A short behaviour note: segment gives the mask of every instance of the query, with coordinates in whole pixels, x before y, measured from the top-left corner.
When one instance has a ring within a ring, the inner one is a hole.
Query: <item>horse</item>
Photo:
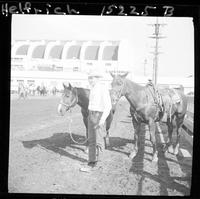
[[[52,95],[56,95],[56,94],[58,91],[56,87],[54,86],[51,90]]]
[[[143,86],[136,83],[126,78],[128,73],[121,75],[117,75],[110,73],[113,78],[111,85],[111,94],[112,104],[116,104],[121,97],[125,96],[130,105],[130,112],[132,119],[132,123],[135,131],[134,136],[135,142],[133,150],[129,156],[132,160],[137,154],[138,150],[138,138],[140,130],[141,123],[144,123],[148,125],[150,134],[150,140],[153,146],[153,152],[152,161],[157,162],[158,158],[157,154],[158,154],[156,143],[156,137],[155,133],[156,129],[156,122],[163,122],[167,124],[168,130],[168,142],[164,148],[163,146],[164,151],[172,152],[176,155],[178,154],[180,134],[187,108],[187,98],[181,90],[176,91],[172,89],[166,88],[155,89],[155,86],[149,85]],[[173,130],[176,130],[176,143],[174,149],[172,146],[172,136]],[[177,101],[177,96],[179,97],[179,101]]]
[[[37,86],[36,91],[37,89],[38,95],[43,96],[45,96],[47,94],[47,90],[46,90],[45,86]]]
[[[35,94],[36,89],[34,85],[35,84],[30,84],[28,88],[28,94],[32,96],[36,95]]]
[[[72,86],[69,82],[69,84],[67,87],[63,82],[63,86],[64,88],[63,93],[61,97],[60,103],[59,103],[57,111],[58,111],[58,114],[63,116],[64,114],[76,105],[78,104],[81,108],[81,112],[83,117],[83,121],[86,129],[86,137],[88,140],[88,118],[89,112],[88,108],[89,102],[89,98],[90,90],[88,89],[77,87],[72,87]],[[105,142],[107,148],[109,145],[109,131],[115,110],[114,107],[113,108],[107,118],[105,124],[106,131]]]

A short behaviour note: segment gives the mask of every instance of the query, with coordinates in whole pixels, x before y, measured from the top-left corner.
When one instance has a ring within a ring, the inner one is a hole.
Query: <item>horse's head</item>
[[[67,86],[63,83],[64,90],[59,104],[58,107],[58,114],[63,115],[71,108],[75,106],[78,102],[78,97],[76,88],[73,88],[69,82],[69,85]]]
[[[110,73],[113,78],[111,85],[112,88],[110,93],[111,95],[112,104],[115,105],[123,95],[125,95],[124,91],[125,77],[127,76],[128,72],[122,75],[116,75],[112,73]]]

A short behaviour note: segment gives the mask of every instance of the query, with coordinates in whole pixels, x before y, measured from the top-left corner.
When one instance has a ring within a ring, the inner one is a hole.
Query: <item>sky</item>
[[[148,24],[156,24],[156,17],[144,17],[122,16],[91,16],[69,15],[13,15],[12,22],[12,40],[106,40],[117,40],[121,41],[121,48],[120,55],[122,55],[119,61],[119,65],[122,67],[127,67],[137,75],[151,75],[153,66],[153,54],[155,43],[155,39],[148,38],[154,33],[154,27]],[[192,18],[176,17],[159,17],[157,22],[167,24],[164,26],[160,27],[160,34],[166,38],[160,39],[158,44],[160,53],[158,60],[158,76],[175,76],[186,77],[190,75],[194,75],[194,31]],[[146,59],[146,66],[144,63]]]

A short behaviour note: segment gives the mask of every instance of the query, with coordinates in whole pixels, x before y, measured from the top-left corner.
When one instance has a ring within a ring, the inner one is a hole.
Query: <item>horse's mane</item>
[[[90,90],[86,88],[78,87],[71,87],[74,88],[77,90],[78,98],[78,100],[79,98],[78,103],[81,107],[81,108],[86,109],[88,108],[89,98],[89,94]]]
[[[147,86],[143,86],[129,79],[125,78],[125,82],[127,85],[131,85],[135,87],[137,89],[143,89]]]
[[[91,89],[80,87],[72,87],[74,88],[82,90],[89,91]]]

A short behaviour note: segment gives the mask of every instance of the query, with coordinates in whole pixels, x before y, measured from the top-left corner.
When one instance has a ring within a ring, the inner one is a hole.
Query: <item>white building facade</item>
[[[100,67],[106,74],[110,71],[117,71],[122,72],[126,71],[123,68],[119,70],[118,61],[119,63],[119,55],[120,41],[51,41],[36,40],[32,41],[14,41],[12,45],[11,62],[11,88],[13,85],[17,85],[17,82],[22,81],[26,83],[33,82],[39,84],[42,82],[49,85],[52,84],[56,84],[62,81],[71,81],[76,83],[76,85],[85,86],[86,77],[84,74],[89,70],[93,68]],[[109,81],[109,77],[104,79]]]
[[[109,72],[123,73],[127,71],[129,72],[128,78],[138,83],[143,84],[147,83],[147,77],[134,77],[134,53],[133,48],[129,46],[129,42],[123,40],[119,41],[84,41],[76,40],[78,41],[45,40],[18,40],[12,42],[11,63],[11,90],[17,90],[17,86],[20,81],[26,84],[33,84],[37,85],[44,84],[48,87],[54,86],[58,87],[62,87],[62,82],[67,81],[71,82],[75,86],[84,87],[88,87],[87,74],[88,71],[93,68],[99,68],[106,73],[104,80],[109,83],[111,79]],[[186,80],[180,80],[172,81],[168,78],[162,79],[160,76],[160,83],[175,86],[178,84],[183,84]],[[187,85],[184,85],[188,92],[193,90],[194,80],[187,80]]]

